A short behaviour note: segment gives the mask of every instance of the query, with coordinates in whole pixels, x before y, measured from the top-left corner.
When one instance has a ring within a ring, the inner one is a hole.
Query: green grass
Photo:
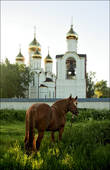
[[[8,118],[4,114],[8,115],[8,110],[2,111],[2,116],[1,114],[2,119],[0,122],[1,127],[0,132],[0,160],[1,158],[0,165],[1,170],[28,170],[32,169],[53,170],[82,170],[110,170],[110,126],[109,113],[107,112],[108,116],[104,116],[106,111],[103,111],[104,119],[102,118],[98,120],[92,116],[103,113],[96,110],[94,114],[92,110],[86,110],[87,115],[85,116],[84,110],[80,110],[79,118],[75,118],[75,120],[73,124],[70,123],[71,117],[70,112],[67,117],[67,121],[61,142],[58,142],[58,132],[55,133],[56,143],[52,143],[50,139],[50,133],[45,131],[45,135],[41,144],[40,151],[29,156],[25,152],[24,147],[25,125],[24,119],[22,115],[19,115],[19,112],[15,111],[10,111],[10,114]],[[26,112],[22,111],[24,115],[25,118],[25,113]],[[16,117],[14,113],[16,113]],[[37,132],[36,135],[37,138]],[[11,121],[10,119],[11,116]]]

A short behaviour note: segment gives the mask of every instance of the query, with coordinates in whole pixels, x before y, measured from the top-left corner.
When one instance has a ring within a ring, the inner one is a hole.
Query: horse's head
[[[68,99],[68,111],[72,112],[73,114],[78,115],[77,102],[78,97],[77,96],[74,98],[73,99],[71,95]]]

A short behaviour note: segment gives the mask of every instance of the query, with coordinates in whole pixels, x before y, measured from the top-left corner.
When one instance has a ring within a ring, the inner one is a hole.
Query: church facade
[[[36,39],[36,33],[34,33],[34,37],[33,41],[29,44],[29,66],[31,71],[34,75],[33,80],[30,84],[29,89],[29,98],[63,98],[68,97],[71,93],[73,97],[77,96],[80,98],[86,98],[86,54],[78,54],[77,51],[78,36],[76,32],[73,29],[73,25],[71,25],[71,27],[69,31],[66,36],[67,46],[67,50],[65,54],[62,54],[56,55],[56,75],[52,73],[53,62],[52,58],[49,53],[49,51],[48,50],[48,55],[46,56],[44,61],[45,63],[45,69],[41,68],[41,59],[42,61],[41,48],[39,43]],[[16,61],[19,65],[24,63],[24,58],[20,50],[18,55],[16,57]]]

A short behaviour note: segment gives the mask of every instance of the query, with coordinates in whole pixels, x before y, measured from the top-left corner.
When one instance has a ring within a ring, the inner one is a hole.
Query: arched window
[[[74,79],[76,76],[76,60],[74,58],[70,57],[66,60],[66,78],[69,79]]]

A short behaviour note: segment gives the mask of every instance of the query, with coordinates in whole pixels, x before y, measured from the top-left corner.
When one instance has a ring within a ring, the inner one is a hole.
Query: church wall
[[[73,39],[67,39],[67,51],[73,51],[77,52],[77,40]]]
[[[45,82],[45,84],[48,88],[48,94],[46,98],[55,98],[55,83],[53,82]]]
[[[52,72],[52,63],[45,63],[45,71],[48,72]]]
[[[68,97],[71,93],[73,96],[77,96],[81,98],[85,98],[86,96],[86,87],[85,70],[85,58],[80,58],[76,53],[72,52],[67,52],[61,59],[57,59],[58,65],[58,75],[59,75],[56,81],[56,96],[57,98]],[[76,61],[76,75],[74,79],[73,80],[71,79],[67,79],[66,76],[66,61],[69,57],[73,57]]]
[[[86,91],[85,80],[57,80],[56,83],[56,88],[57,86],[56,93],[56,97],[59,98],[63,98],[68,97],[71,93],[74,97],[77,96],[80,98],[86,98]]]
[[[35,69],[40,70],[41,68],[41,59],[32,59],[32,67],[31,65],[32,69],[34,69],[37,70]]]
[[[39,97],[42,98],[46,98],[44,99],[48,98],[48,88],[46,87],[40,87],[40,92]]]

